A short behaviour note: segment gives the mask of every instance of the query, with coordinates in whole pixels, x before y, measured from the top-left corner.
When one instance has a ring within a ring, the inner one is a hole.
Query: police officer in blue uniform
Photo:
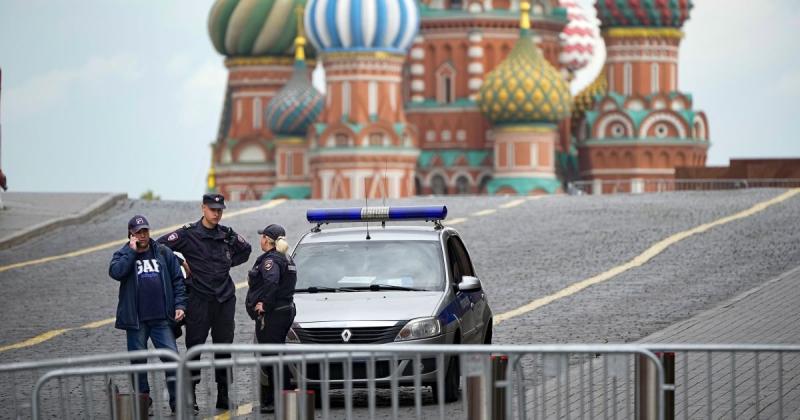
[[[219,194],[204,194],[202,204],[202,218],[197,222],[188,224],[177,230],[161,237],[157,241],[182,254],[185,259],[182,263],[187,273],[187,290],[189,294],[186,316],[186,348],[205,343],[210,329],[213,343],[232,343],[234,337],[235,287],[229,273],[230,269],[247,261],[251,252],[251,246],[242,236],[235,233],[232,228],[220,224],[225,205],[223,196]],[[217,395],[216,408],[229,409],[227,369],[216,369],[215,376],[217,387]],[[199,372],[192,372],[193,392],[200,380]],[[193,399],[193,407],[197,410],[196,399]],[[220,359],[231,356],[219,354]]]
[[[261,235],[260,245],[264,253],[258,258],[248,274],[248,292],[245,304],[247,312],[255,322],[255,333],[258,343],[283,344],[296,315],[293,297],[297,279],[297,268],[290,256],[286,254],[289,246],[285,239],[286,231],[281,225],[271,224],[257,232]],[[274,411],[274,387],[273,369],[270,365],[262,370],[261,413],[269,413]],[[289,371],[284,369],[282,388],[286,390],[289,386]]]

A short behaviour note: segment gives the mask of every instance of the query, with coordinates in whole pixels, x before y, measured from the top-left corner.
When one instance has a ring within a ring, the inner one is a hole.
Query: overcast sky
[[[3,72],[2,99],[2,166],[14,191],[103,191],[126,192],[134,198],[150,188],[166,199],[197,199],[202,193],[210,159],[210,145],[217,132],[226,78],[223,60],[211,46],[206,31],[206,19],[212,0],[75,0],[0,0],[0,66]],[[800,117],[800,47],[800,0],[696,0],[691,20],[684,27],[686,35],[681,47],[680,88],[694,96],[695,107],[708,113],[712,145],[707,163],[714,165],[726,164],[731,157],[800,157]],[[596,66],[589,69],[579,80],[589,80]]]

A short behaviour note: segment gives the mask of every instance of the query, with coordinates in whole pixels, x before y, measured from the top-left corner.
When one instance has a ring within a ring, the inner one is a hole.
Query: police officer
[[[255,333],[258,343],[283,344],[296,315],[293,298],[296,281],[297,269],[290,255],[286,255],[289,246],[285,239],[286,233],[281,225],[271,224],[257,232],[261,235],[260,246],[264,252],[257,260],[248,274],[248,292],[245,304],[247,312],[255,322]],[[269,413],[274,411],[274,385],[273,370],[271,366],[262,369],[261,413]],[[288,370],[284,370],[282,388],[289,388],[289,375]]]
[[[234,337],[235,287],[229,273],[231,267],[247,262],[252,248],[242,236],[235,233],[232,228],[219,224],[225,208],[224,197],[219,194],[205,194],[201,205],[203,216],[199,221],[185,225],[181,228],[162,237],[157,241],[184,255],[183,266],[187,273],[187,288],[189,295],[186,313],[186,348],[205,343],[210,329],[213,343],[232,343]],[[217,395],[216,408],[229,409],[227,369],[216,369],[215,376],[217,387]],[[200,373],[192,371],[193,392],[200,380]],[[193,398],[193,408],[197,412],[196,398]],[[219,354],[220,359],[231,356]]]

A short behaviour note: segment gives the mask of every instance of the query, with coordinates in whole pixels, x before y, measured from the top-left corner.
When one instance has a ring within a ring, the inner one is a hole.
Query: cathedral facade
[[[691,96],[677,90],[677,50],[691,6],[689,0],[658,2],[599,0],[596,5],[601,25],[571,0],[217,0],[210,11],[208,29],[214,48],[224,56],[229,75],[218,136],[212,145],[212,163],[208,186],[232,200],[284,198],[398,198],[421,194],[547,194],[562,191],[566,182],[581,179],[637,179],[641,177],[671,177],[676,166],[704,166],[709,128],[704,114],[692,110]],[[574,74],[593,59],[593,42],[602,32],[608,51],[605,68],[594,83],[573,98],[568,86]],[[325,95],[311,85],[311,70],[319,60],[325,71]]]

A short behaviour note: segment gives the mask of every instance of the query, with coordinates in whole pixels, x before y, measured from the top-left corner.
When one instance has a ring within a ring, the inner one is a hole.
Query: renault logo
[[[345,328],[341,334],[341,337],[344,343],[350,342],[349,341],[352,336],[352,334],[350,330]]]

